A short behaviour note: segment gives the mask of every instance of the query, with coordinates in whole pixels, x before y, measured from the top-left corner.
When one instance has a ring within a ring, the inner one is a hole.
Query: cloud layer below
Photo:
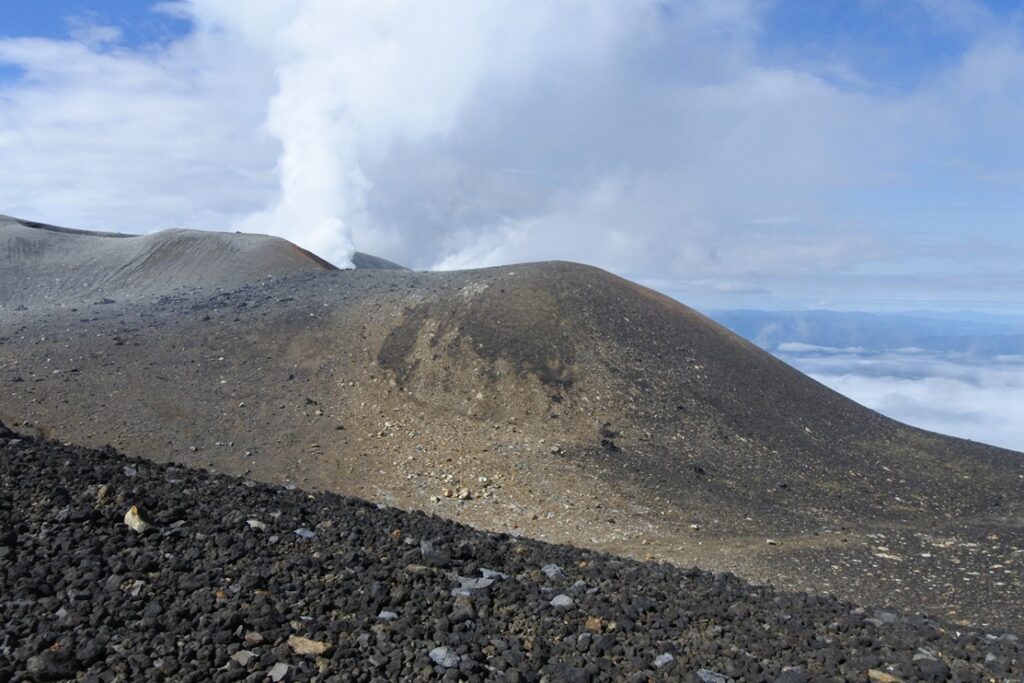
[[[852,353],[848,350],[808,348],[782,350],[780,357],[825,385],[866,406],[902,422],[933,431],[1024,452],[1024,356],[1009,356],[980,360],[960,354],[943,354],[908,351],[872,354]]]

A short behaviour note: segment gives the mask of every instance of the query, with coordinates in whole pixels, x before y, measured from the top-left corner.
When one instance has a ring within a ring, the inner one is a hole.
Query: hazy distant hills
[[[0,272],[32,277],[31,263],[49,278],[19,289],[15,276],[0,277],[0,421],[85,445],[113,444],[129,454],[346,494],[457,519],[488,529],[737,572],[787,588],[827,590],[862,601],[893,603],[976,621],[1024,625],[1024,577],[1015,569],[1024,536],[1024,460],[1020,454],[909,428],[846,399],[688,307],[650,290],[595,268],[564,262],[521,264],[479,270],[429,273],[369,268],[338,272],[280,239],[189,231],[172,234],[171,247],[138,248],[167,238],[123,238],[75,233],[77,249],[69,248],[67,232],[8,226],[8,245],[29,239],[31,261],[18,245],[0,251]]]
[[[852,349],[869,352],[909,349],[917,349],[926,351],[963,353],[981,357],[1024,354],[1024,318],[973,313],[942,313],[925,311],[900,314],[878,314],[821,310],[797,311],[718,310],[709,312],[710,317],[767,350],[779,350],[780,345],[797,343],[837,349]]]

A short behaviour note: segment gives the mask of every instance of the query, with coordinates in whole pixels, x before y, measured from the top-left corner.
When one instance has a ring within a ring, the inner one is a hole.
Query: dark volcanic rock
[[[111,450],[97,451],[29,438],[0,444],[0,529],[15,531],[18,555],[0,558],[0,680],[56,680],[84,675],[84,680],[286,680],[649,681],[653,680],[744,681],[867,680],[870,670],[875,680],[1019,679],[1023,672],[1020,643],[1013,638],[917,617],[860,609],[829,596],[787,593],[748,584],[731,575],[625,560],[573,548],[478,531],[417,512],[407,513],[340,496],[284,489],[189,469],[128,459]],[[122,523],[130,504],[160,514],[172,510],[177,521],[139,536]],[[91,509],[94,515],[53,515],[54,498]],[[318,532],[305,540],[293,533],[299,523]],[[118,493],[101,498],[95,494],[101,484]],[[265,531],[246,522],[265,519]]]
[[[26,670],[29,677],[36,681],[54,681],[72,678],[81,667],[79,663],[61,649],[55,647],[46,650],[37,655],[29,658],[26,664]]]

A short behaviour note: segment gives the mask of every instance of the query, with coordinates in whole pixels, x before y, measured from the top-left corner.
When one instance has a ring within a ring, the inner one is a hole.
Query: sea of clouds
[[[776,355],[821,383],[866,406],[905,423],[933,431],[1024,452],[1024,355],[1000,355],[988,358],[981,358],[962,353],[925,351],[913,348],[878,352],[865,351],[861,348],[834,348],[801,343],[782,343],[775,350]]]

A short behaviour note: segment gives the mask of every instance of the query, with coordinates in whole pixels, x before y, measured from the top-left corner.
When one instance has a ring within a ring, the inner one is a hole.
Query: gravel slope
[[[730,576],[630,560],[473,529],[421,513],[408,513],[333,494],[313,494],[195,470],[19,436],[0,427],[0,680],[299,680],[686,681],[927,680],[1019,680],[1023,670],[1017,638],[953,626],[925,617],[855,607],[831,597],[777,592]],[[152,526],[137,533],[124,522],[133,505]]]
[[[119,301],[201,288],[230,287],[295,273],[313,273],[336,270],[333,265],[281,238],[264,235],[171,229],[143,235],[92,232],[54,226],[0,215],[0,311],[27,306],[33,307]],[[358,253],[352,259],[357,268],[402,269],[395,264],[374,256]]]

